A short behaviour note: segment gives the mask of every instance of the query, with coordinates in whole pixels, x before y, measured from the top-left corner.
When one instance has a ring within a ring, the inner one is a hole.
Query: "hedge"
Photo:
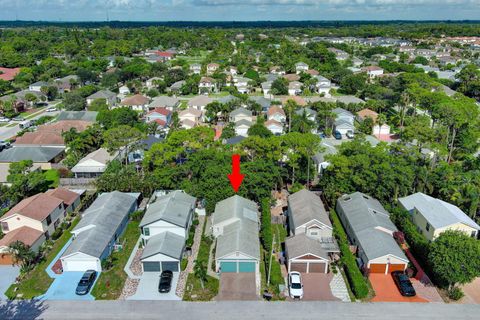
[[[347,236],[339,219],[335,211],[332,209],[330,212],[331,220],[333,224],[334,229],[334,233],[337,239],[342,256],[341,261],[343,265],[348,281],[352,290],[354,294],[357,299],[361,299],[367,297],[369,293],[369,287],[366,280],[357,265],[356,259],[350,250]]]

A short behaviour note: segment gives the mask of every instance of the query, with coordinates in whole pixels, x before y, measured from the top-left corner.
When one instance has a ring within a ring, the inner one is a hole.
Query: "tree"
[[[85,98],[81,96],[78,92],[71,92],[65,94],[64,105],[65,105],[65,109],[69,111],[81,111],[85,110],[86,102]]]
[[[288,99],[286,103],[285,104],[284,108],[287,114],[288,128],[288,132],[292,131],[291,130],[291,126],[293,118],[293,114],[298,108],[299,107],[297,103],[292,99]]]
[[[207,267],[204,262],[205,261],[195,260],[194,269],[194,273],[196,278],[199,279],[203,290],[204,288],[205,290],[205,286],[204,284],[207,280]]]
[[[55,86],[49,85],[47,86],[42,86],[40,89],[42,93],[46,96],[48,101],[51,101],[55,99],[58,95],[58,88]]]
[[[460,231],[445,231],[432,243],[428,259],[432,266],[433,272],[441,284],[450,288],[458,284],[465,284],[470,282],[475,278],[480,276],[480,243],[476,239],[469,236]]]
[[[107,130],[121,125],[127,125],[132,127],[136,126],[140,124],[138,117],[138,113],[127,107],[123,107],[121,108],[116,108],[112,110],[101,110],[98,115],[96,120]]]
[[[292,131],[296,132],[305,133],[311,132],[315,125],[315,122],[309,119],[307,113],[305,109],[303,109],[301,114],[296,114],[293,116],[292,123]]]
[[[262,117],[257,117],[257,122],[248,129],[248,135],[251,136],[258,136],[263,138],[267,138],[271,136],[272,136],[272,132],[269,129],[265,127],[264,120]]]
[[[235,137],[235,131],[234,124],[232,123],[228,123],[222,130],[221,139],[229,139]]]
[[[30,248],[30,247],[19,241],[17,241],[9,245],[9,250],[13,257],[14,261],[20,264],[22,272],[25,273],[32,269],[35,261],[36,255]]]
[[[96,99],[91,102],[92,103],[88,106],[88,110],[91,111],[97,111],[108,110],[108,106],[106,102],[106,99]]]
[[[282,77],[280,77],[275,80],[272,83],[270,92],[274,95],[284,95],[288,94],[288,80]]]
[[[111,153],[115,152],[120,151],[124,153],[125,161],[125,165],[127,165],[127,162],[129,151],[136,147],[136,143],[141,140],[145,136],[142,132],[135,128],[131,127],[127,125],[121,125],[119,126],[108,130],[103,134],[104,140],[104,144],[107,150]]]

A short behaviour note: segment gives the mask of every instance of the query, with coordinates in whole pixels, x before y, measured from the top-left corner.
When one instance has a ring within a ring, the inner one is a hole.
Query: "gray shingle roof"
[[[178,190],[156,198],[154,202],[150,203],[140,224],[140,227],[142,227],[160,220],[166,221],[175,225],[186,228],[189,222],[192,218],[192,210],[195,208],[196,198]]]
[[[57,118],[57,121],[66,120],[81,120],[86,121],[95,122],[98,114],[98,112],[92,111],[61,111]]]
[[[328,214],[325,209],[323,203],[319,197],[312,192],[305,189],[303,189],[287,197],[291,215],[290,217],[293,221],[294,226],[298,227],[313,220],[316,220],[322,223],[331,228],[332,226]]]
[[[254,202],[236,195],[217,203],[215,210],[212,217],[212,226],[221,223],[228,223],[223,230],[223,234],[217,238],[216,255],[216,260],[225,256],[236,252],[240,252],[258,260],[260,259],[260,245],[258,235],[258,213],[257,206]]]
[[[99,196],[85,212],[83,217],[72,232],[78,234],[75,238],[65,252],[62,257],[65,257],[74,253],[80,252],[95,257],[100,258],[103,252],[108,245],[110,241],[119,228],[122,222],[136,206],[137,196],[134,194],[124,193],[116,191],[108,193],[104,193]],[[87,228],[83,231],[80,229]]]
[[[141,256],[141,260],[148,258],[157,254],[163,254],[172,258],[180,260],[182,259],[183,252],[185,244],[185,240],[183,237],[171,232],[167,231],[151,237],[148,241]]]
[[[288,258],[290,259],[298,257],[307,254],[312,254],[325,259],[328,260],[328,255],[326,251],[322,247],[321,243],[317,240],[308,237],[304,234],[299,234],[292,237],[286,239],[286,249],[288,252]]]
[[[26,147],[20,146],[16,146],[4,150],[0,152],[0,162],[17,162],[23,160],[31,160],[34,162],[42,163],[43,162],[49,162],[55,158],[59,155],[64,151],[65,147],[42,147],[30,146]]]
[[[244,115],[248,116],[252,116],[252,112],[249,110],[242,107],[240,107],[234,110],[230,113],[230,117],[233,117],[241,114]]]
[[[111,99],[115,97],[116,97],[116,95],[115,93],[108,90],[101,90],[87,97],[87,99]]]
[[[345,195],[337,200],[337,212],[341,215],[340,211],[344,212],[344,218],[348,223],[352,231],[345,227],[351,239],[355,237],[369,261],[390,254],[406,261],[409,261],[394,239],[392,235],[378,228],[382,228],[394,232],[398,230],[390,219],[389,214],[383,207],[378,200],[359,192],[356,192],[349,195]]]
[[[172,108],[176,106],[179,102],[179,100],[178,99],[174,97],[164,96],[161,96],[154,98],[154,100],[150,103],[149,108],[151,109],[159,107],[168,107]]]
[[[460,222],[473,228],[480,230],[480,226],[470,218],[458,207],[443,201],[419,192],[406,197],[400,198],[399,201],[408,212],[416,208],[434,228],[443,228]]]

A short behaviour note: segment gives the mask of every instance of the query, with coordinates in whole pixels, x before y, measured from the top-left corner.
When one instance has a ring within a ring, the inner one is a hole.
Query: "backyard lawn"
[[[130,221],[125,232],[120,239],[120,243],[124,245],[122,251],[113,252],[111,256],[113,260],[113,268],[103,271],[102,272],[91,294],[98,300],[115,300],[119,298],[123,289],[125,282],[127,278],[127,274],[124,272],[124,268],[137,241],[140,236],[139,221]]]
[[[60,176],[58,170],[54,169],[51,169],[44,172],[45,181],[46,180],[49,184],[49,188],[54,188],[58,187],[59,183]]]
[[[19,295],[24,299],[30,299],[44,294],[48,289],[53,281],[45,271],[45,270],[52,261],[69,240],[71,236],[70,230],[71,230],[76,226],[80,218],[76,218],[68,229],[64,231],[61,237],[55,241],[50,252],[48,254],[45,260],[38,264],[34,269],[24,276],[23,280],[19,284],[10,286],[10,287],[5,294],[11,299],[13,299]],[[14,288],[18,288],[16,292]]]

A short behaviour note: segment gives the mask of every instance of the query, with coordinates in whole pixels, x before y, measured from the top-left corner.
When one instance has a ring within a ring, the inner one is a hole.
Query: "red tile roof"
[[[158,107],[156,108],[155,108],[147,113],[148,116],[148,114],[157,113],[167,116],[171,113],[171,111],[163,107]]]
[[[285,116],[285,113],[283,109],[279,106],[274,105],[269,108],[267,114],[270,116],[275,114],[278,113],[284,116]]]
[[[15,76],[19,73],[20,73],[20,68],[6,68],[0,67],[0,79],[7,81],[9,81],[13,80]]]
[[[166,126],[166,122],[164,120],[158,119],[154,119],[156,120],[152,120],[155,122],[159,125],[164,127]]]
[[[173,54],[169,52],[157,51],[156,54],[161,57],[170,57],[170,58],[174,56]]]

